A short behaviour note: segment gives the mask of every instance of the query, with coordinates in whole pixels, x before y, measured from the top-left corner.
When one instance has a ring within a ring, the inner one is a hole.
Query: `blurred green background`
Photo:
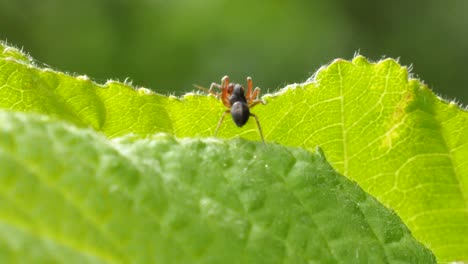
[[[253,76],[254,83],[266,91],[273,91],[289,83],[302,82],[312,75],[318,68],[336,58],[350,59],[357,52],[373,60],[389,57],[398,58],[403,65],[412,66],[414,75],[422,79],[437,93],[446,98],[454,99],[466,105],[468,101],[468,76],[465,64],[468,58],[468,0],[390,1],[354,1],[340,0],[318,1],[298,0],[294,1],[200,0],[83,0],[77,1],[55,0],[0,0],[0,38],[30,53],[35,59],[56,69],[76,74],[84,74],[101,83],[109,79],[132,80],[134,85],[147,87],[163,94],[179,94],[193,90],[193,82],[205,86],[227,74],[236,82],[244,83],[246,76]]]

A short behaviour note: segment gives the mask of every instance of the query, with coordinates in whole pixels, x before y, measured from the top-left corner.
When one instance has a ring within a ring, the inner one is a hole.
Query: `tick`
[[[230,113],[235,124],[239,127],[245,126],[251,115],[255,119],[261,139],[265,143],[261,127],[258,117],[249,110],[259,103],[264,104],[264,101],[258,99],[260,92],[260,88],[253,89],[253,82],[251,77],[247,77],[247,92],[242,85],[230,82],[228,76],[224,76],[221,81],[222,84],[212,83],[209,89],[196,85],[194,86],[200,89],[206,91],[220,99],[224,105],[228,108],[221,117],[217,125],[214,135],[215,137],[227,113]],[[214,91],[214,88],[218,88],[220,92]]]

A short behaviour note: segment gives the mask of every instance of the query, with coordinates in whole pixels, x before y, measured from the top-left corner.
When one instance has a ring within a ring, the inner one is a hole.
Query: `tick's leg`
[[[224,78],[221,79],[221,83],[224,84],[226,82],[227,83],[226,86],[229,84],[229,77],[230,76],[226,75],[222,77]]]
[[[247,101],[249,101],[253,99],[251,96],[253,86],[253,82],[251,77],[247,77],[247,88],[246,97]]]
[[[257,100],[259,95],[260,95],[261,89],[258,87],[256,87],[253,91],[250,97],[251,100]]]
[[[207,88],[194,84],[193,83],[194,88],[195,86],[196,88],[211,94],[218,98],[219,98],[220,93],[213,91],[214,86],[215,87],[220,89],[221,86],[218,84],[214,83],[213,82],[208,90]]]
[[[230,112],[230,110],[226,110],[223,114],[218,123],[215,131],[214,136],[216,137],[221,124],[222,124],[223,121],[226,115],[226,114]]]
[[[209,90],[207,91],[212,94],[216,94],[216,95],[220,93],[213,91],[215,87],[216,88],[221,89],[221,85],[220,85],[216,83],[212,83],[210,86]]]
[[[265,102],[261,100],[253,100],[255,101],[251,101],[249,105],[249,108],[252,108],[258,104],[265,104]]]
[[[229,77],[227,75],[225,76],[221,79],[221,86],[220,88],[223,92],[223,94],[225,90],[227,92],[230,81],[229,82]]]
[[[221,83],[221,100],[226,107],[230,108],[229,96],[231,92],[229,91],[230,85],[229,81],[229,77],[227,75],[223,77]]]
[[[254,114],[250,113],[250,116],[254,117],[257,125],[258,127],[259,133],[263,143],[265,144],[265,143],[261,127],[260,123],[257,116]]]

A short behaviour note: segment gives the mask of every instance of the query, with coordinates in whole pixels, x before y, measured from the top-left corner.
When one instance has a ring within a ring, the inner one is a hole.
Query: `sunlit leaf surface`
[[[419,81],[409,78],[406,69],[393,60],[388,59],[377,63],[370,63],[360,56],[351,61],[338,60],[320,70],[311,80],[303,84],[290,85],[278,93],[263,98],[268,104],[256,106],[251,111],[258,115],[267,141],[314,150],[316,146],[320,146],[334,169],[358,183],[363,189],[394,210],[408,226],[415,237],[432,250],[440,261],[468,260],[468,158],[468,113],[455,104],[442,101]],[[82,127],[89,126],[113,139],[131,133],[138,137],[144,137],[159,132],[165,132],[180,137],[211,137],[224,107],[215,97],[198,94],[188,94],[182,99],[155,94],[146,89],[135,89],[127,85],[115,82],[97,85],[85,77],[71,76],[54,71],[35,67],[29,58],[16,50],[5,46],[0,46],[0,108],[11,110],[40,113],[71,122]],[[241,137],[252,140],[259,140],[257,129],[252,119],[244,128],[238,128],[227,117],[219,132],[221,138]],[[243,84],[243,80],[232,80]]]

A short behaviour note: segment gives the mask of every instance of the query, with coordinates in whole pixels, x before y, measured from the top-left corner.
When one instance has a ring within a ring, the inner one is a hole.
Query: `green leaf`
[[[240,140],[223,143],[211,140],[177,140],[166,135],[156,135],[146,139],[131,137],[110,140],[92,130],[78,128],[38,115],[0,111],[0,165],[2,172],[0,179],[0,258],[2,262],[45,263],[259,263],[436,263],[431,252],[414,239],[399,218],[352,182],[334,171],[319,151],[314,154],[298,148],[289,148],[274,144],[268,145]]]
[[[267,105],[259,105],[251,110],[259,117],[266,141],[313,150],[320,145],[334,169],[358,183],[364,190],[377,198],[380,202],[396,211],[417,239],[434,251],[439,261],[451,261],[468,260],[468,134],[468,113],[453,103],[441,100],[419,81],[408,77],[407,69],[390,59],[370,64],[365,58],[358,56],[351,61],[337,60],[322,69],[312,78],[303,84],[291,85],[276,94],[264,96]],[[155,94],[144,88],[135,89],[129,85],[111,81],[103,85],[97,85],[85,77],[74,77],[48,69],[42,69],[34,66],[30,59],[14,49],[0,45],[3,50],[0,55],[0,108],[31,112],[38,112],[72,122],[80,126],[90,126],[110,137],[117,137],[132,133],[142,137],[163,131],[179,137],[208,137],[212,136],[217,123],[225,108],[215,97],[189,93],[182,99]],[[240,130],[227,117],[220,129],[219,136],[225,138],[241,137],[253,140],[259,140],[257,128],[252,120]]]
[[[363,189],[397,212],[413,233],[415,237],[433,250],[439,261],[468,261],[468,132],[468,113],[453,103],[446,102],[437,97],[424,85],[413,79],[408,80],[407,69],[388,59],[375,64],[370,63],[362,57],[357,57],[352,62],[336,61],[322,70],[309,82],[287,90],[278,97],[277,101],[292,102],[297,106],[285,105],[276,111],[275,121],[266,119],[263,123],[268,138],[274,138],[280,143],[310,148],[319,144],[327,154],[328,160],[337,171],[358,182]]]

